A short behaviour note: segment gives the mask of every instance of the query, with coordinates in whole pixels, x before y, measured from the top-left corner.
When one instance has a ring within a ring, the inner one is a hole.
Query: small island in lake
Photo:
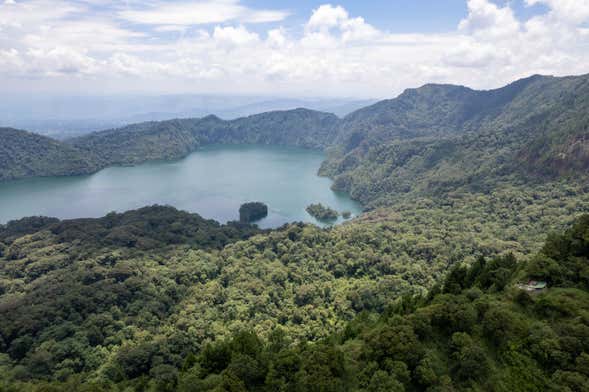
[[[344,211],[343,213],[342,211],[342,215],[341,213],[343,219],[347,220],[351,218],[352,213],[349,211]]]
[[[239,210],[240,220],[241,222],[248,223],[254,222],[264,218],[268,215],[268,208],[266,204],[259,202],[251,202],[242,204]]]
[[[323,221],[332,221],[337,219],[340,214],[336,211],[319,203],[316,204],[312,204],[307,207],[306,210],[309,214],[318,220]]]

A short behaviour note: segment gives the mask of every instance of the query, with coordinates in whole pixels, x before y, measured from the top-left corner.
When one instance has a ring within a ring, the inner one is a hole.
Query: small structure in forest
[[[547,282],[543,281],[529,280],[527,283],[523,284],[522,283],[518,284],[518,288],[529,292],[539,292],[546,289],[548,287]]]

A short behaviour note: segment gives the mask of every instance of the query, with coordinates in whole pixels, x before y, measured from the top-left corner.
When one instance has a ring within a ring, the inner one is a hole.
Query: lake
[[[223,223],[239,218],[238,209],[243,202],[260,201],[269,205],[269,216],[256,223],[263,228],[277,227],[287,222],[300,221],[320,224],[305,211],[306,205],[319,202],[339,211],[351,211],[354,217],[362,211],[361,205],[342,193],[335,192],[330,189],[332,180],[316,175],[321,163],[325,157],[322,152],[288,147],[240,145],[232,146],[206,146],[183,159],[170,162],[153,162],[131,167],[110,167],[90,176],[35,178],[0,183],[0,222],[5,223],[9,220],[38,215],[57,217],[63,219],[86,217],[101,217],[112,211],[120,212],[154,204],[170,205]]]

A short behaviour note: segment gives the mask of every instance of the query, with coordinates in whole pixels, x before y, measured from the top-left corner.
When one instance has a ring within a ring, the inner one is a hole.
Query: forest
[[[325,228],[294,222],[269,231],[243,222],[218,223],[168,206],[153,206],[94,219],[61,220],[44,217],[30,217],[0,225],[0,392],[40,391],[586,391],[589,377],[589,172],[589,76],[558,78],[533,76],[497,90],[477,91],[457,86],[428,85],[358,111],[340,120],[332,115],[304,110],[268,113],[227,122],[215,117],[147,123],[97,133],[60,143],[21,131],[1,129],[19,152],[16,159],[2,161],[0,178],[88,173],[112,164],[136,164],[146,160],[180,158],[202,145],[214,143],[280,144],[323,149],[328,153],[320,173],[334,179],[334,188],[348,192],[364,204],[366,212],[343,224]],[[548,288],[532,292],[521,288],[530,280],[545,282]],[[42,151],[44,163],[36,167],[34,157]]]
[[[61,176],[85,174],[97,171],[101,166],[98,159],[73,147],[46,137],[23,131],[0,127],[0,181],[5,181],[34,176]]]
[[[489,257],[480,256],[472,263],[457,261],[445,278],[425,292],[407,290],[380,304],[373,294],[357,288],[358,298],[348,296],[351,318],[339,328],[309,330],[328,308],[324,302],[337,287],[324,286],[321,294],[313,284],[297,286],[285,278],[290,275],[308,279],[303,271],[291,266],[286,254],[270,265],[275,289],[269,291],[256,279],[265,279],[258,266],[235,260],[247,247],[246,243],[235,243],[219,255],[186,249],[185,263],[169,261],[159,253],[138,256],[144,261],[130,259],[136,251],[107,254],[68,265],[69,259],[93,253],[51,237],[59,222],[23,222],[3,236],[5,242],[20,243],[21,254],[7,253],[22,268],[4,266],[3,275],[21,276],[2,288],[2,351],[0,364],[3,376],[1,391],[105,391],[109,390],[164,391],[451,391],[455,390],[524,391],[584,391],[589,380],[589,216],[582,216],[564,233],[550,235],[538,253],[524,260],[511,254]],[[198,325],[205,301],[207,309],[225,305],[224,318],[240,320],[262,313],[277,314],[278,320],[236,324],[224,331],[217,315],[210,323]],[[269,246],[284,247],[284,237],[304,243],[314,237],[295,225],[275,233],[268,239],[272,244],[261,243],[264,237],[252,237],[254,251],[269,253]],[[70,247],[66,260],[49,255],[52,272],[34,267],[35,253],[66,246]],[[544,279],[549,287],[534,293],[523,290],[516,285],[529,279]],[[235,287],[252,291],[253,308],[230,299]],[[276,301],[291,301],[307,315],[279,315]],[[355,283],[358,272],[325,268],[325,272]],[[191,290],[191,286],[208,285],[210,280],[222,290]],[[47,229],[28,237],[10,238],[46,225]],[[201,261],[206,257],[221,257],[215,264]],[[45,275],[41,282],[31,285],[35,275]],[[246,277],[239,273],[239,267],[252,272]],[[76,279],[64,279],[64,274],[75,274]],[[344,297],[333,305],[345,306]],[[195,268],[198,258],[202,267]]]

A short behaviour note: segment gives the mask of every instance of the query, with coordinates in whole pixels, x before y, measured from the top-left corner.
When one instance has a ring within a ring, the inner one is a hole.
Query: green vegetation
[[[306,211],[315,218],[320,221],[331,221],[335,220],[339,217],[339,213],[336,211],[319,203],[315,204],[312,204],[306,207]]]
[[[92,159],[92,154],[83,153],[68,145],[46,137],[23,131],[7,128],[0,128],[0,181],[35,176],[61,176],[87,174],[97,171],[100,167],[96,159]]]
[[[334,140],[337,131],[336,126],[339,120],[335,115],[303,109],[265,113],[231,121],[224,121],[214,116],[210,116],[200,119],[180,119],[158,122],[149,122],[131,125],[118,129],[96,132],[86,136],[71,139],[64,143],[26,132],[0,128],[0,154],[0,181],[25,177],[89,174],[111,165],[131,165],[153,160],[170,160],[182,158],[206,144],[255,144],[284,145],[318,149],[324,149]]]
[[[14,233],[48,225],[49,229],[16,239],[8,248],[18,245],[20,253],[3,264],[3,276],[12,275],[9,284],[2,284],[2,366],[5,391],[62,390],[248,390],[370,391],[375,390],[582,390],[588,381],[589,345],[589,282],[586,277],[589,263],[589,216],[584,216],[563,235],[549,237],[541,252],[526,262],[511,255],[488,258],[480,257],[472,264],[457,263],[440,285],[434,285],[427,295],[394,296],[384,308],[370,306],[374,293],[365,292],[363,313],[341,328],[312,344],[285,323],[281,326],[260,322],[242,323],[211,341],[221,323],[197,326],[203,310],[230,302],[231,293],[221,288],[234,289],[239,280],[251,288],[252,309],[260,310],[259,298],[266,298],[262,281],[256,289],[255,276],[265,276],[253,263],[248,263],[254,274],[245,277],[235,268],[239,252],[268,252],[266,241],[297,238],[293,245],[306,243],[318,233],[332,233],[305,226],[292,226],[264,237],[252,237],[251,242],[230,244],[219,256],[226,259],[224,266],[202,261],[212,255],[194,248],[177,249],[186,262],[170,261],[159,252],[143,254],[141,263],[129,258],[134,252],[116,251],[73,263],[71,259],[89,253],[73,243],[61,243],[51,235],[55,222],[21,222],[10,225]],[[313,293],[314,288],[279,279],[280,268],[287,268],[284,276],[295,275],[285,256],[274,267],[272,280],[286,284],[283,296],[293,287],[295,299],[306,313],[329,308],[314,301],[330,297]],[[516,283],[531,276],[548,280],[550,288],[535,296],[516,288]],[[224,316],[247,320],[237,307],[229,303]],[[221,272],[219,293],[206,289],[209,280]],[[50,263],[34,262],[40,256]],[[157,210],[157,216],[165,217],[164,210]],[[173,216],[181,213],[165,210]],[[305,233],[308,228],[318,232]]]
[[[97,154],[107,164],[136,164],[150,160],[163,159],[167,160],[181,158],[196,150],[200,146],[208,144],[256,144],[283,145],[322,149],[328,146],[335,138],[338,119],[335,115],[303,109],[265,113],[231,121],[224,121],[212,115],[201,119],[180,119],[131,125],[124,128],[95,133],[69,141],[76,148]]]
[[[341,213],[343,219],[347,219],[346,220],[351,218],[352,213],[349,211],[343,211],[342,214]]]
[[[477,91],[462,87],[441,85],[427,85],[421,88],[408,90],[395,99],[381,102],[351,114],[343,120],[335,143],[329,150],[329,157],[322,167],[321,174],[334,178],[336,189],[346,191],[369,208],[392,205],[401,200],[424,194],[435,196],[459,190],[484,194],[505,184],[526,184],[541,183],[565,176],[586,176],[589,171],[589,141],[587,137],[589,118],[589,76],[559,78],[534,76],[497,90]]]
[[[0,161],[0,180],[4,179],[43,175],[66,175],[92,172],[109,165],[136,164],[150,160],[182,158],[205,144],[266,144],[295,146],[328,150],[329,156],[320,173],[335,179],[335,189],[346,191],[369,208],[393,204],[411,192],[435,194],[463,188],[468,191],[487,192],[505,182],[525,184],[532,180],[540,183],[564,176],[586,175],[589,168],[588,114],[589,110],[589,75],[559,78],[535,76],[517,81],[501,89],[486,91],[477,91],[458,86],[430,85],[408,90],[395,99],[383,101],[355,112],[341,120],[331,114],[302,109],[266,113],[229,121],[210,116],[200,119],[180,119],[131,125],[120,129],[98,132],[68,141],[68,145],[29,134],[23,134],[6,146],[7,151],[14,145],[20,146],[19,158]],[[47,153],[32,147],[34,143],[42,143]]]
[[[268,207],[264,203],[258,202],[249,202],[251,203],[246,203],[241,206],[239,210],[240,220],[241,222],[250,223],[265,218],[268,214]]]
[[[290,224],[269,232],[238,222],[223,225],[167,207],[156,206],[102,218],[61,221],[50,218],[26,218],[0,227],[0,391],[208,391],[585,391],[589,382],[589,215],[588,154],[587,139],[589,84],[586,76],[566,78],[530,77],[498,90],[479,92],[461,87],[429,85],[361,110],[339,121],[329,115],[301,110],[272,113],[226,122],[215,117],[135,125],[125,130],[101,132],[70,143],[102,163],[122,163],[181,156],[206,143],[265,143],[327,148],[330,154],[321,171],[335,179],[335,188],[348,191],[370,210],[347,224],[322,229],[312,225]],[[530,294],[516,284],[533,279],[547,282],[549,288]],[[318,204],[311,210],[321,216],[331,210]]]

